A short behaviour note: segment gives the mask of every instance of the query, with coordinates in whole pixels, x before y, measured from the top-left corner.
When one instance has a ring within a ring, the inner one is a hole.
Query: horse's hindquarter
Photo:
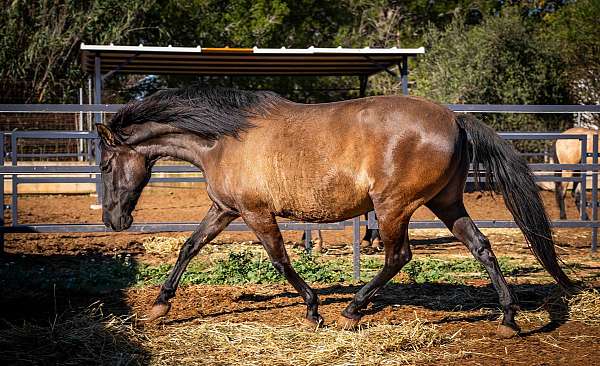
[[[439,191],[440,181],[450,168],[455,141],[458,135],[456,126],[446,120],[453,115],[441,107],[426,101],[397,97],[378,97],[345,102],[315,105],[285,104],[267,119],[254,120],[255,126],[240,141],[230,140],[220,164],[229,167],[223,174],[229,195],[233,197],[237,208],[241,211],[267,208],[276,215],[310,222],[331,222],[351,218],[372,209],[374,200],[393,199],[395,204],[402,205],[420,200],[424,202]]]
[[[581,162],[581,144],[579,139],[560,139],[555,142],[556,155],[560,164],[577,164]],[[599,132],[592,129],[580,127],[574,127],[563,132],[563,134],[572,135],[587,135],[587,140],[586,147],[588,152],[593,152],[593,136]],[[592,157],[587,158],[588,163],[592,163]]]

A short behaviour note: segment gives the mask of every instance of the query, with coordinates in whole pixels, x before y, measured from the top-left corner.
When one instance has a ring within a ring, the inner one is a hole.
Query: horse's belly
[[[348,219],[373,209],[373,205],[368,193],[368,185],[344,175],[338,175],[333,179],[322,178],[311,186],[302,184],[298,187],[274,196],[274,211],[279,216],[302,221],[315,222],[334,222]]]

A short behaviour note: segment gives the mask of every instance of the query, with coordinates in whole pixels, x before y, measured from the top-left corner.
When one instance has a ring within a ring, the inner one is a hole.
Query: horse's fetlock
[[[158,296],[157,302],[161,301],[166,302],[170,299],[174,297],[175,295],[176,290],[173,288],[163,286],[160,291],[159,298]]]
[[[362,315],[351,303],[347,308],[343,310],[341,314],[345,317],[350,319],[359,320],[362,318]]]

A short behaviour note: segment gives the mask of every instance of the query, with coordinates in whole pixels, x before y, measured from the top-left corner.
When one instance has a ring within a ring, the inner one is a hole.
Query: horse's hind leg
[[[362,316],[360,311],[366,307],[376,292],[398,273],[403,266],[411,260],[412,254],[409,246],[408,233],[409,215],[404,217],[391,215],[385,215],[381,214],[378,220],[380,233],[383,240],[385,251],[385,261],[382,270],[369,282],[358,291],[352,301],[345,309],[339,318],[337,326],[343,329],[354,329],[358,324]]]
[[[582,220],[589,220],[589,218],[587,214],[587,209],[581,207],[581,195],[586,193],[582,192],[581,185],[576,180],[574,183],[573,181],[572,194],[573,199],[574,197],[576,207],[581,216]],[[575,177],[579,177],[582,175],[579,173],[574,173],[573,176]]]
[[[239,216],[238,215],[213,203],[211,207],[195,232],[186,241],[180,250],[177,261],[161,288],[160,292],[150,312],[147,317],[148,322],[154,320],[167,314],[170,308],[169,300],[174,297],[182,275],[192,258],[196,256],[202,247],[213,239],[232,221]]]
[[[304,300],[307,306],[306,319],[314,326],[318,326],[323,323],[323,319],[318,312],[318,297],[314,291],[297,273],[292,267],[286,250],[284,244],[283,239],[275,218],[271,213],[267,212],[255,213],[257,212],[247,212],[242,214],[242,217],[246,223],[256,234],[269,256],[275,269],[284,276],[291,285],[297,290]]]
[[[438,194],[437,200],[434,199],[426,204],[445,224],[457,238],[467,246],[475,258],[484,266],[490,277],[493,285],[498,293],[503,310],[503,319],[502,323],[498,328],[498,332],[499,336],[507,338],[516,335],[520,330],[515,321],[515,316],[518,309],[518,302],[514,294],[510,288],[501,272],[500,267],[492,250],[489,241],[479,230],[475,225],[469,216],[462,202],[462,198],[457,202],[452,202],[447,204],[442,200]]]
[[[555,182],[555,198],[559,211],[560,219],[563,220],[567,219],[565,207],[565,193],[562,182]]]
[[[371,247],[376,250],[380,250],[383,249],[382,246],[380,234],[378,229],[371,229],[367,228],[364,236],[361,242],[361,248],[366,249]],[[368,219],[368,214],[365,214],[365,219]]]

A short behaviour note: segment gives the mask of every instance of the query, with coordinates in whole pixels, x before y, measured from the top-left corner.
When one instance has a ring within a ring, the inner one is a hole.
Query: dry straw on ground
[[[600,293],[596,290],[588,290],[580,293],[569,299],[568,298],[569,316],[570,320],[579,321],[589,325],[600,324]]]
[[[180,237],[169,237],[153,236],[143,240],[142,244],[147,253],[151,254],[166,255],[177,252],[184,242],[185,242],[186,238],[182,236]]]
[[[438,327],[427,323],[419,318],[396,325],[379,325],[365,328],[357,332],[343,331],[330,328],[320,329],[316,331],[300,327],[276,327],[258,323],[218,323],[204,322],[183,327],[169,328],[159,334],[149,335],[150,341],[145,345],[152,350],[153,357],[151,363],[161,365],[186,364],[227,365],[231,364],[258,365],[401,365],[452,357],[441,352],[437,346],[450,343],[459,333],[449,334],[441,333]]]
[[[17,325],[6,322],[0,325],[0,364],[55,365],[53,364],[72,365],[122,365],[143,363],[148,357],[140,346],[144,337],[131,324],[129,319],[111,315],[103,316],[98,306],[75,314],[64,314],[53,322],[49,324],[34,324],[26,322]]]

